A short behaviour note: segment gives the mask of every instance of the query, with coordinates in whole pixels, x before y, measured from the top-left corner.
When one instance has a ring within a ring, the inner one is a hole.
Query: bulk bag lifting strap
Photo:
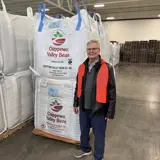
[[[42,32],[43,27],[44,25],[43,21],[45,17],[45,12],[46,6],[42,1],[40,4],[39,2],[38,9],[38,13],[42,14],[41,15],[40,24],[39,25],[38,32]]]

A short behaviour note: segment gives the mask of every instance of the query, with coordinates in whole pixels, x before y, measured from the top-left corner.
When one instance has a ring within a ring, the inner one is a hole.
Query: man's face
[[[99,56],[100,50],[99,46],[95,43],[91,43],[93,44],[88,45],[87,50],[87,54],[89,59],[95,59]]]

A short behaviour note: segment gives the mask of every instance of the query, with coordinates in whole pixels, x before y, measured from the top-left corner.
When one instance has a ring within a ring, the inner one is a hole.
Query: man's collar
[[[89,58],[87,58],[84,62],[85,65],[88,65],[89,63]],[[100,54],[99,56],[99,60],[96,62],[101,62],[101,59],[102,61]]]
[[[99,60],[99,56],[98,59],[93,62],[89,62],[88,60],[88,65],[95,65]]]

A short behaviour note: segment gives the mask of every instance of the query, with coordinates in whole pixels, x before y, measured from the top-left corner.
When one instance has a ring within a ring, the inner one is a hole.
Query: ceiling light
[[[113,17],[108,17],[105,19],[110,20],[116,19]]]
[[[48,8],[46,8],[45,11],[50,11],[50,9]]]
[[[157,16],[160,17],[160,14]]]
[[[96,8],[100,7],[104,7],[104,4],[95,4],[94,7]]]

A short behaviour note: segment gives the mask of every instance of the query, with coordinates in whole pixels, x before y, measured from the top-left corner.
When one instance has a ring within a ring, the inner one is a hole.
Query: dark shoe
[[[77,150],[74,155],[75,158],[81,158],[85,156],[88,156],[92,154],[92,151],[88,152],[84,152],[80,150]]]

